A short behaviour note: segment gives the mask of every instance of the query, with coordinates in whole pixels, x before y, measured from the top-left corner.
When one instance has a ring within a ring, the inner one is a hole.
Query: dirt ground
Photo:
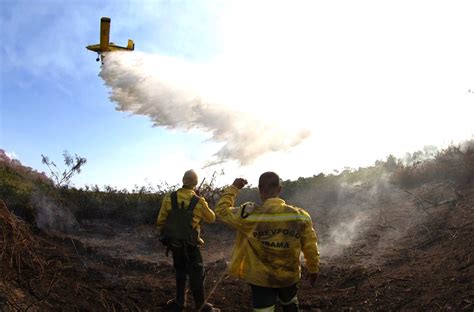
[[[317,285],[311,289],[304,270],[298,293],[301,311],[474,311],[474,184],[453,191],[448,184],[429,185],[408,191],[401,190],[376,201],[363,212],[375,217],[363,219],[353,234],[351,243],[337,252],[331,251],[331,231],[336,225],[335,221],[322,222],[313,216],[320,237],[322,266]],[[153,234],[152,226],[131,227],[95,220],[81,223],[81,230],[72,234],[48,233],[27,228],[3,206],[2,211],[2,277],[0,281],[0,311],[162,311],[166,301],[174,296],[174,274],[170,257],[166,257],[164,250]],[[226,268],[235,234],[221,224],[202,228],[206,243],[203,252],[206,263],[206,287],[210,302],[225,311],[251,311],[250,290],[245,283],[227,275]],[[189,293],[188,311],[192,311],[192,297]],[[433,193],[441,195],[434,199]]]

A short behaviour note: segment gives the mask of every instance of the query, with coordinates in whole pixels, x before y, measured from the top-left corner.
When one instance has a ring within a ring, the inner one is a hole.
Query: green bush
[[[107,191],[101,191],[97,189],[89,190],[71,188],[61,190],[61,195],[67,202],[71,204],[73,212],[78,220],[93,219],[104,219],[116,221],[125,224],[135,225],[138,224],[151,224],[155,222],[161,205],[163,194],[147,193],[129,193],[125,191],[118,191],[107,187]]]

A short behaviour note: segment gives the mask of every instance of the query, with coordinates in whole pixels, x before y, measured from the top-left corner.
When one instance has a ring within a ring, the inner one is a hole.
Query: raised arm
[[[234,227],[238,227],[242,221],[240,214],[240,207],[234,207],[235,202],[235,198],[240,190],[247,182],[245,179],[237,178],[232,185],[227,187],[224,191],[222,196],[218,202],[217,206],[215,210],[216,214],[223,222],[228,224]]]

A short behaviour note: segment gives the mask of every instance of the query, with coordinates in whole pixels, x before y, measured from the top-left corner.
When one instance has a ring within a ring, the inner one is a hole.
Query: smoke
[[[40,229],[44,230],[64,232],[69,232],[77,229],[79,225],[76,219],[69,209],[69,208],[52,199],[40,191],[36,191],[32,196],[32,203],[34,207],[36,224]]]
[[[460,147],[460,151],[466,154],[466,153],[470,153],[470,152],[474,151],[474,135],[472,135],[472,139],[471,140],[467,140],[463,142],[461,142]]]
[[[329,237],[326,241],[325,244],[320,246],[320,250],[321,254],[325,257],[333,257],[338,256],[342,253],[344,249],[350,247],[355,239],[361,234],[361,225],[370,217],[361,213],[347,221],[343,221],[337,224],[330,230]]]
[[[311,215],[317,231],[321,256],[325,258],[333,258],[345,255],[359,249],[363,244],[368,244],[367,240],[372,239],[372,232],[381,228],[392,230],[386,209],[392,208],[392,202],[396,202],[401,193],[399,189],[390,183],[390,173],[383,171],[374,171],[370,174],[366,172],[354,172],[350,174],[335,176],[322,176],[314,177],[312,182],[300,188],[288,197],[288,202],[307,210]],[[371,252],[379,253],[384,249],[386,244],[379,243]]]
[[[265,113],[265,120],[255,112],[259,110],[247,103],[240,105],[237,101],[242,98],[239,94],[245,92],[235,79],[230,78],[232,73],[227,73],[211,65],[206,66],[187,63],[176,59],[136,52],[132,53],[116,53],[107,54],[100,75],[110,89],[110,99],[116,103],[118,111],[128,112],[134,115],[148,116],[156,126],[187,131],[196,129],[210,134],[209,140],[223,144],[206,166],[222,163],[233,159],[242,165],[248,164],[258,157],[270,151],[286,151],[298,145],[311,134],[307,129],[291,130],[272,115],[270,110]]]

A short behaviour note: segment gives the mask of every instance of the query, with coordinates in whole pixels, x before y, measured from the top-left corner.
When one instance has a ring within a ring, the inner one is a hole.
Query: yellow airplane
[[[86,47],[87,49],[98,53],[97,62],[100,58],[103,63],[104,54],[105,52],[122,51],[133,51],[135,46],[133,40],[129,39],[126,47],[117,46],[113,42],[109,42],[109,38],[110,28],[111,19],[107,17],[101,17],[100,34],[100,44],[90,45]]]

